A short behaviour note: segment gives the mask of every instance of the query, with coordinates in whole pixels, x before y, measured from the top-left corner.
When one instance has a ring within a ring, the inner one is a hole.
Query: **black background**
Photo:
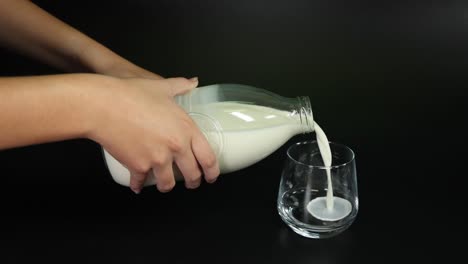
[[[138,196],[113,182],[103,162],[99,146],[94,142],[80,139],[0,151],[1,192],[0,262],[7,263],[40,261],[137,263],[142,262],[185,263],[199,261],[217,263],[360,263],[367,260],[378,262],[448,260],[459,254],[465,239],[464,192],[466,153],[466,76],[468,53],[468,3],[464,1],[357,1],[314,0],[268,1],[261,0],[207,1],[166,0],[162,1],[70,1],[35,1],[40,6],[138,65],[165,76],[200,77],[200,86],[226,82],[247,84],[263,88],[287,97],[305,95],[311,98],[315,119],[326,131],[330,140],[346,144],[356,151],[360,207],[357,219],[349,229],[337,237],[324,240],[314,240],[303,238],[290,231],[280,219],[276,210],[277,191],[286,149],[291,143],[308,138],[299,134],[270,156],[249,168],[223,176],[213,185],[203,184],[198,190],[186,190],[181,183],[169,194],[161,194],[154,188],[148,188]],[[4,76],[50,74],[61,72],[16,53],[0,50],[0,74]]]

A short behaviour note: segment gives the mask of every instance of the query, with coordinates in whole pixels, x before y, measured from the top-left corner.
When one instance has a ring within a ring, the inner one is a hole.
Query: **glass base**
[[[354,218],[346,218],[338,223],[329,222],[331,223],[326,223],[322,226],[312,225],[306,224],[299,221],[290,215],[285,211],[281,210],[281,208],[278,208],[279,215],[284,223],[292,230],[296,233],[302,236],[307,238],[318,239],[322,239],[334,237],[340,234],[350,227],[354,220]]]
[[[337,228],[332,230],[322,231],[312,231],[309,229],[305,229],[300,227],[293,224],[288,224],[286,221],[286,223],[291,230],[300,235],[307,238],[318,239],[323,239],[335,237],[345,231],[351,224],[346,225],[341,227],[342,228]]]

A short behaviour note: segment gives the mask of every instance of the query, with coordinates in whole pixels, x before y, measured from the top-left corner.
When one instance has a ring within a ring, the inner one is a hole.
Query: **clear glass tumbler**
[[[340,144],[329,142],[332,155],[332,166],[325,167],[323,161],[317,141],[306,141],[294,144],[288,148],[286,161],[282,173],[277,202],[277,207],[280,217],[293,231],[302,236],[310,238],[327,238],[335,236],[346,230],[353,222],[358,212],[358,192],[355,159],[354,152],[349,148]],[[333,197],[328,192],[329,198],[333,198],[333,203],[330,203],[331,199],[327,200],[328,183],[327,172],[329,170],[332,185]]]

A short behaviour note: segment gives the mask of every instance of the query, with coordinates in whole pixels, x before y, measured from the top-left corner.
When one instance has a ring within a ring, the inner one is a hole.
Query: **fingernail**
[[[195,189],[199,187],[200,185],[201,184],[193,183],[189,183],[185,182],[185,187],[188,189]]]
[[[188,80],[190,80],[190,81],[194,82],[198,82],[198,77],[194,77]]]
[[[132,189],[132,191],[136,194],[138,194],[142,191],[139,189]]]
[[[215,179],[207,180],[207,182],[211,184],[212,183],[216,182],[217,178],[213,178]]]

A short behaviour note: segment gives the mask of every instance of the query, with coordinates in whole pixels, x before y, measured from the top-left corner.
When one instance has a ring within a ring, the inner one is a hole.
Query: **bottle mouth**
[[[312,109],[310,101],[310,98],[306,96],[300,96],[299,98],[298,96],[299,106],[300,119],[303,129],[303,134],[307,133],[312,132],[315,130],[314,125],[314,121]]]

